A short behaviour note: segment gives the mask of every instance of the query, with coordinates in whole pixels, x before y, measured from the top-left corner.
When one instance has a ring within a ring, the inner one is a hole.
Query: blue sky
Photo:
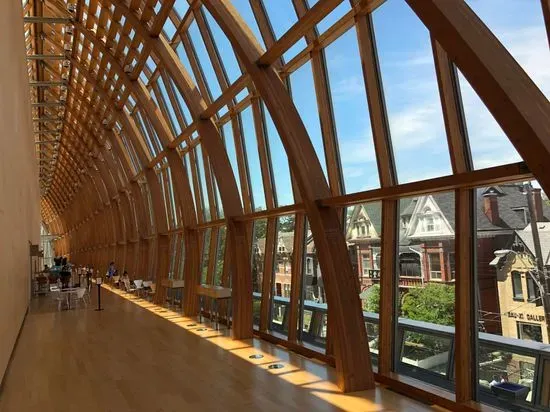
[[[403,0],[389,0],[373,14],[375,33],[399,182],[402,183],[450,174],[451,169],[428,31]],[[355,30],[353,28],[326,48],[325,52],[346,193],[380,187],[372,140],[372,134]],[[550,55],[539,0],[468,0],[467,2],[495,34],[546,95],[550,96]],[[517,161],[520,157],[465,79],[461,75],[460,82],[475,169]],[[290,76],[292,96],[323,165],[325,161],[311,65],[307,63]],[[268,137],[279,205],[293,203],[287,159],[274,125],[266,113]],[[254,127],[251,114],[247,112],[242,118],[252,189],[256,207],[265,207],[265,203],[257,150],[253,140]],[[265,0],[265,5],[276,36],[280,36],[298,20],[290,0]],[[208,19],[230,82],[235,80],[241,75],[236,58],[226,38],[208,13]],[[190,28],[190,35],[197,51],[214,99],[221,93],[197,26],[194,22]],[[233,0],[234,5],[263,45],[248,0]],[[349,2],[345,1],[317,26],[321,33],[350,9]],[[284,54],[285,61],[293,58],[306,44],[302,40]],[[237,175],[236,160],[231,160]],[[230,136],[229,128],[224,128],[226,136]],[[176,6],[186,10],[177,0]],[[188,60],[181,60],[190,69]],[[309,0],[312,6],[318,0]]]

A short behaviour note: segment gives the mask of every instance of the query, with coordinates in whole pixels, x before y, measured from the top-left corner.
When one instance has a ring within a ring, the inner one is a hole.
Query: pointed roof
[[[510,230],[521,230],[525,228],[527,224],[522,216],[516,210],[528,207],[527,197],[524,191],[522,183],[511,183],[479,189],[477,195],[477,227],[478,231]],[[498,224],[493,224],[488,218],[484,212],[484,206],[483,195],[490,192],[497,193],[497,198],[500,221]],[[550,221],[550,207],[543,199],[543,221]]]

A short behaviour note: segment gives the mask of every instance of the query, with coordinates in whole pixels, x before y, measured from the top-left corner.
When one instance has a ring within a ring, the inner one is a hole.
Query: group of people
[[[110,262],[106,275],[108,283],[112,284],[115,277],[116,276],[118,276],[118,270],[117,270],[114,262]],[[128,288],[131,282],[127,271],[125,270],[122,275],[119,279],[119,284],[121,288],[126,289]]]

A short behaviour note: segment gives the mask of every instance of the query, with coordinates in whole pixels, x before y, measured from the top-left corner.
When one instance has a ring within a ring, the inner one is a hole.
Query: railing
[[[478,365],[479,399],[483,402],[515,410],[528,411],[550,411],[550,390],[546,389],[550,386],[550,345],[479,332],[478,337]],[[455,354],[454,327],[407,319],[399,318],[398,323],[395,365],[398,372],[449,390],[454,391],[454,358]],[[302,342],[323,349],[326,343],[326,331],[327,305],[305,300],[301,322],[300,338]],[[490,384],[497,377],[525,386],[530,389],[525,401],[519,401],[512,405],[509,400],[505,401],[492,393]],[[289,299],[275,296],[271,310],[271,330],[276,333],[286,335],[288,331],[288,313]],[[368,335],[373,364],[377,364],[378,346],[378,313],[363,312]],[[255,293],[254,300],[258,303],[261,298],[261,294]],[[254,319],[259,319],[259,314]]]

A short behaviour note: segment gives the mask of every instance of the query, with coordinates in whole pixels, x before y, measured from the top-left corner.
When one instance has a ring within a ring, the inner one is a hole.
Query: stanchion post
[[[97,278],[96,279],[97,290],[98,298],[98,307],[94,310],[99,311],[104,310],[101,307],[101,289],[102,279],[103,278],[99,277]]]

